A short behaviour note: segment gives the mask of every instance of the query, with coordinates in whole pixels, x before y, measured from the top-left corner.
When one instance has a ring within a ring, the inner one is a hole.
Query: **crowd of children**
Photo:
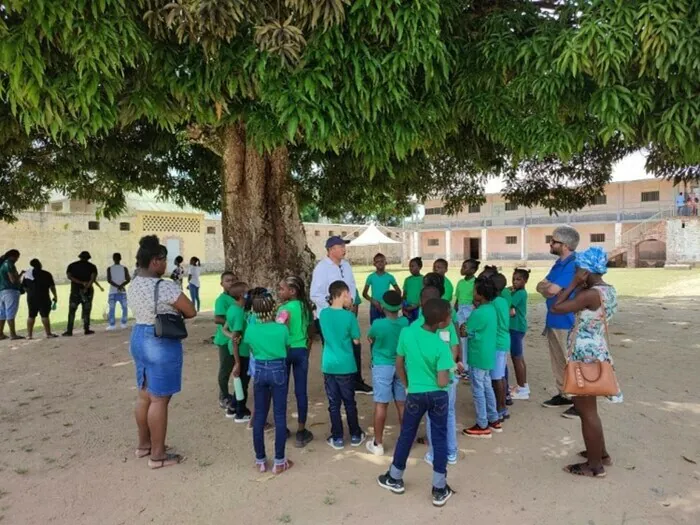
[[[509,288],[505,276],[489,265],[477,276],[480,262],[470,258],[461,265],[462,278],[455,287],[447,278],[448,262],[436,259],[432,272],[422,275],[423,260],[414,257],[409,265],[411,275],[404,280],[402,289],[386,268],[386,258],[378,253],[373,260],[376,270],[367,279],[362,295],[370,304],[370,328],[367,334],[372,350],[373,415],[374,435],[365,446],[374,455],[384,455],[384,431],[389,405],[395,404],[401,428],[390,469],[378,478],[379,485],[395,493],[404,493],[403,473],[422,418],[426,415],[426,435],[423,439],[428,447],[424,460],[433,466],[432,490],[433,504],[441,507],[454,493],[446,482],[447,464],[457,464],[456,392],[460,380],[470,383],[476,415],[474,425],[461,431],[467,437],[486,438],[502,431],[512,401],[530,398],[522,346],[527,328],[527,291],[528,270],[515,269]],[[293,466],[284,449],[291,434],[287,425],[287,394],[293,377],[298,417],[295,445],[301,449],[315,438],[306,427],[309,400],[307,390],[311,342],[317,326],[323,341],[321,364],[330,420],[330,433],[326,443],[337,451],[346,447],[341,409],[344,405],[351,447],[360,447],[367,437],[360,425],[355,397],[358,369],[354,350],[361,341],[360,324],[350,308],[360,298],[351,296],[349,287],[342,281],[333,282],[328,289],[328,306],[316,315],[302,279],[291,276],[280,283],[276,295],[278,304],[269,291],[238,282],[229,271],[221,275],[222,294],[216,300],[214,313],[217,326],[214,342],[219,348],[219,404],[235,422],[246,423],[252,429],[256,466],[261,473],[268,469],[263,433],[273,427],[266,421],[272,405],[275,431],[275,450],[272,472],[279,475]],[[507,355],[511,355],[516,384],[511,389],[508,385]],[[252,412],[247,408],[249,382],[253,382],[254,404]]]

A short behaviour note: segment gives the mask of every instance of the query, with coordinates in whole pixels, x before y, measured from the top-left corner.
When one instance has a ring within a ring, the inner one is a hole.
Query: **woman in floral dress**
[[[569,360],[581,362],[612,361],[609,349],[607,333],[607,323],[617,310],[617,297],[615,288],[603,281],[602,276],[607,270],[607,254],[602,248],[595,246],[576,254],[577,271],[571,284],[561,292],[551,309],[552,313],[560,314],[573,312],[577,314],[574,327],[569,334]],[[564,470],[572,474],[593,477],[604,477],[606,473],[604,466],[612,466],[612,460],[606,448],[602,424],[597,409],[597,396],[577,396],[573,398],[574,406],[580,415],[583,436],[586,449],[579,454],[588,461],[567,466]]]

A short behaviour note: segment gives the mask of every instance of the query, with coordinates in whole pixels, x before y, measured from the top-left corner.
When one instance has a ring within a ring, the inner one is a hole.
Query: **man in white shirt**
[[[345,282],[348,286],[351,297],[355,298],[357,291],[356,282],[349,263],[345,258],[347,241],[338,236],[332,236],[326,242],[327,257],[318,262],[313,273],[310,289],[310,298],[316,306],[316,314],[317,318],[321,311],[329,306],[328,297],[330,285],[334,282],[340,280]],[[373,388],[366,384],[362,376],[361,357],[361,345],[353,345],[354,355],[358,370],[355,389],[357,393],[372,395]],[[315,324],[323,342],[323,335],[317,319]]]
[[[128,269],[120,263],[122,258],[120,253],[113,253],[113,260],[114,264],[107,269],[107,280],[110,285],[110,289],[108,297],[109,313],[107,331],[115,330],[115,318],[116,304],[119,303],[121,307],[121,328],[127,328],[128,316],[126,286],[131,280]]]

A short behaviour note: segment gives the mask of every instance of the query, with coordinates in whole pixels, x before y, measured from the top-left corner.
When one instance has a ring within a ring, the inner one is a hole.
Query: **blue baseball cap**
[[[339,236],[333,236],[326,240],[325,247],[327,250],[335,246],[348,244],[350,242],[343,239]]]

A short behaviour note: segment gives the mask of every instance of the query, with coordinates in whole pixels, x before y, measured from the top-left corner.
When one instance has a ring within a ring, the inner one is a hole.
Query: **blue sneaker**
[[[332,448],[336,450],[343,450],[344,448],[344,440],[342,439],[335,439],[331,436],[332,437],[328,437],[326,441],[328,445]]]
[[[361,446],[364,442],[366,438],[366,434],[363,432],[358,436],[351,436],[351,446],[353,447],[357,447]]]
[[[448,459],[447,457],[448,464],[452,465],[456,465],[458,460],[458,453],[454,453],[456,454],[448,454]]]
[[[424,459],[425,463],[426,463],[432,467],[433,465],[433,456],[428,453],[426,453],[424,457]]]

